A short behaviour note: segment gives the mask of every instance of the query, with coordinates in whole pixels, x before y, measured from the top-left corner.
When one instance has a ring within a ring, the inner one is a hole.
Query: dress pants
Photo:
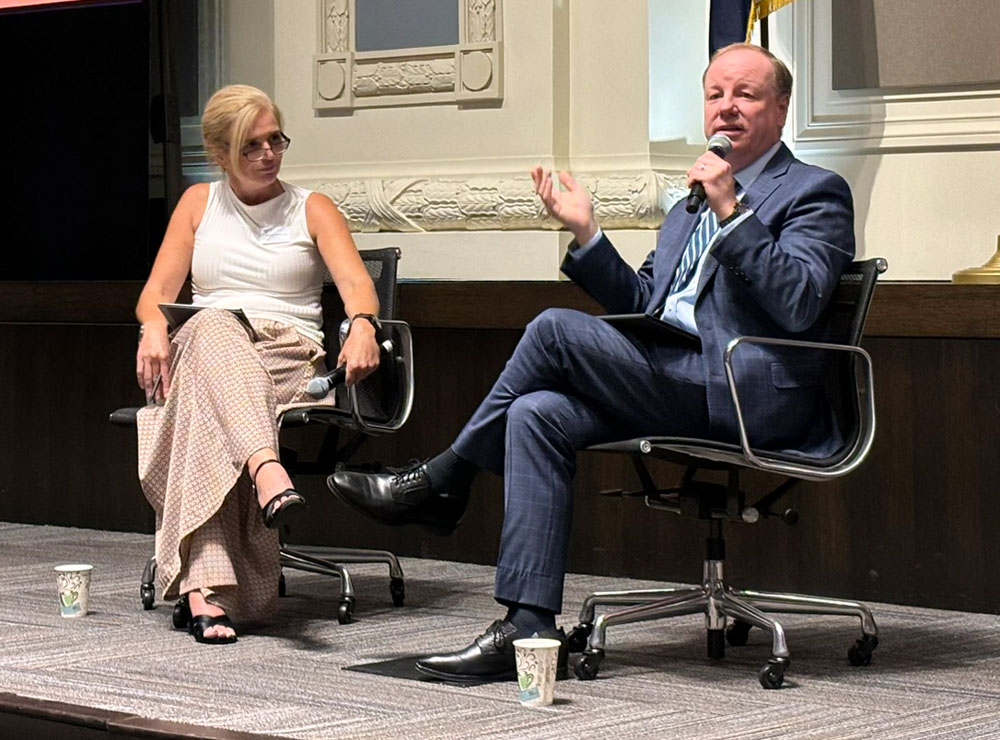
[[[648,344],[624,334],[593,316],[569,309],[548,309],[532,321],[490,392],[451,446],[458,455],[505,477],[505,514],[496,573],[495,596],[499,602],[526,604],[560,612],[572,514],[572,483],[576,468],[576,452],[589,445],[649,435],[707,436],[708,420],[705,386],[671,369],[691,366],[692,348]]]

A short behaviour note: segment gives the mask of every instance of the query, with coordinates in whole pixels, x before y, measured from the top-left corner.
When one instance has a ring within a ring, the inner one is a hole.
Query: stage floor
[[[358,598],[351,625],[336,622],[339,584],[321,576],[287,571],[288,593],[273,624],[243,627],[237,645],[204,646],[171,627],[171,605],[158,602],[151,612],[139,606],[138,580],[153,543],[147,535],[0,523],[0,715],[45,717],[98,730],[103,716],[121,724],[163,737],[243,737],[243,733],[294,738],[586,738],[607,735],[617,738],[971,738],[1000,737],[1000,618],[995,616],[872,604],[881,640],[870,667],[850,667],[845,652],[861,632],[852,618],[790,616],[783,619],[792,661],[782,690],[763,691],[756,672],[768,656],[769,638],[755,630],[746,648],[730,648],[724,661],[707,660],[703,618],[690,617],[611,628],[599,678],[589,682],[571,678],[556,685],[557,704],[539,710],[519,706],[514,682],[466,687],[345,670],[360,665],[464,647],[502,612],[491,598],[492,567],[405,558],[406,606],[392,607],[385,566],[352,566]],[[88,617],[65,620],[58,615],[53,565],[87,561],[95,566]],[[573,627],[582,598],[591,591],[663,584],[570,574],[560,625]]]

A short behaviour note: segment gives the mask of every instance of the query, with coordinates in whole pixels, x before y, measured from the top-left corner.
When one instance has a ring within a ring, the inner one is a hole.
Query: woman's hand
[[[143,328],[136,356],[136,375],[138,383],[145,393],[147,402],[162,402],[169,392],[171,383],[169,372],[169,344],[167,323],[157,304],[175,301],[191,268],[194,234],[199,225],[207,204],[210,188],[207,183],[199,183],[188,188],[181,197],[172,215],[149,277],[143,289],[136,307],[136,316]]]
[[[166,323],[149,322],[144,324],[136,356],[136,374],[139,386],[144,391],[147,403],[159,403],[164,401],[170,389],[169,360],[169,341]]]
[[[379,349],[375,337],[375,328],[368,320],[358,318],[352,322],[347,338],[341,348],[337,364],[346,367],[345,385],[352,386],[373,372],[379,365]]]

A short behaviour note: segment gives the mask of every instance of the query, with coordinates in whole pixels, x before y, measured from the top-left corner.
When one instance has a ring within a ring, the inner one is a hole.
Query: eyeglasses
[[[251,143],[242,149],[241,154],[249,161],[254,162],[262,160],[266,155],[268,148],[275,155],[283,154],[289,147],[291,139],[282,133],[277,133],[269,138],[265,143]]]

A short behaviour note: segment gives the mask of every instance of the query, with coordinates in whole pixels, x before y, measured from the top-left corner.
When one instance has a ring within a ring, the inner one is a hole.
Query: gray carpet
[[[18,695],[84,705],[192,724],[299,738],[588,738],[609,735],[615,738],[1000,738],[1000,617],[873,604],[882,637],[870,668],[853,668],[846,663],[846,649],[860,633],[855,619],[793,616],[784,619],[793,660],[783,690],[764,691],[755,676],[769,649],[765,635],[755,631],[747,648],[730,648],[724,662],[709,662],[704,656],[703,621],[696,617],[626,626],[609,631],[607,656],[597,681],[560,681],[555,705],[541,710],[520,707],[513,682],[465,688],[343,670],[350,666],[463,646],[500,613],[490,597],[493,568],[406,558],[407,606],[392,608],[384,566],[354,566],[358,596],[355,624],[339,625],[336,620],[338,585],[324,577],[291,572],[278,620],[243,632],[238,644],[222,647],[197,645],[189,636],[171,629],[169,604],[144,613],[138,603],[138,579],[152,545],[150,536],[0,523],[0,688]],[[95,564],[90,616],[75,620],[61,619],[57,611],[53,565],[83,561]],[[573,574],[567,580],[565,626],[572,626],[580,600],[591,590],[624,587],[621,581]],[[650,587],[650,581],[631,581],[629,587]]]

